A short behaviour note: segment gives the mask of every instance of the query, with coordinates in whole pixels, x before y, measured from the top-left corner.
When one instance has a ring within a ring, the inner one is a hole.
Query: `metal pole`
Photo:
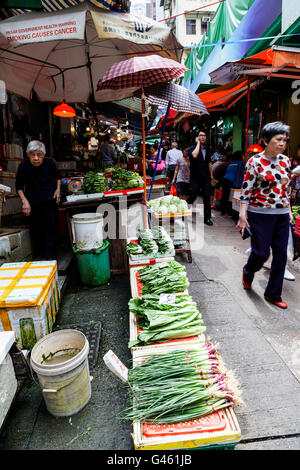
[[[162,144],[163,136],[165,132],[166,125],[169,112],[171,106],[171,102],[169,101],[167,109],[165,116],[162,133],[161,136],[160,142],[157,154],[155,167],[154,172],[151,183],[151,186],[148,198],[148,202],[151,198],[151,195],[153,187],[155,177],[156,173],[159,156]]]
[[[143,153],[143,168],[144,190],[144,224],[145,228],[148,228],[147,206],[146,202],[147,200],[147,196],[146,191],[147,193],[146,184],[146,146],[145,141],[146,137],[145,132],[145,101],[144,88],[142,88],[141,102],[142,106],[142,131]]]
[[[248,83],[247,100],[247,119],[246,136],[246,144],[245,155],[247,161],[247,153],[249,137],[249,126],[250,108],[250,78],[248,75]]]

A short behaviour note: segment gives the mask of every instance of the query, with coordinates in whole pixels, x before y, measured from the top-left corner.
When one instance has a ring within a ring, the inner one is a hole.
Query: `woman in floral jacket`
[[[240,208],[239,221],[237,225],[238,230],[243,234],[246,227],[249,227],[252,234],[251,241],[251,253],[247,262],[243,269],[243,285],[245,289],[250,290],[256,272],[260,270],[270,254],[270,248],[272,248],[273,257],[269,279],[264,295],[266,300],[281,308],[287,308],[287,303],[283,301],[281,297],[284,274],[287,258],[287,248],[290,224],[292,217],[289,199],[291,190],[290,185],[291,180],[290,163],[289,159],[284,153],[289,137],[290,127],[281,122],[273,122],[264,126],[261,137],[265,145],[264,151],[258,155],[249,159],[240,197]]]

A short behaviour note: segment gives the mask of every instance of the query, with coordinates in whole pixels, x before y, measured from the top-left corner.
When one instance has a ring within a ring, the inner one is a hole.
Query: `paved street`
[[[247,293],[241,286],[241,268],[247,257],[244,252],[250,243],[242,240],[235,228],[234,220],[222,218],[216,211],[213,215],[214,227],[205,227],[203,247],[199,238],[193,246],[193,263],[189,264],[183,254],[176,258],[185,264],[190,282],[189,293],[204,309],[203,316],[207,329],[207,336],[217,347],[229,370],[233,370],[241,385],[245,407],[234,408],[242,431],[242,440],[235,448],[239,450],[276,449],[300,449],[300,332],[299,287],[300,273],[294,272],[297,278],[295,282],[284,281],[284,297],[290,305],[287,311],[280,310],[266,303],[262,296],[268,273],[266,268],[255,277],[252,293]],[[133,450],[130,423],[119,421],[118,415],[126,406],[126,389],[117,378],[110,373],[102,361],[102,356],[111,348],[129,368],[131,354],[127,348],[128,334],[128,301],[130,297],[129,275],[114,276],[109,285],[91,288],[81,286],[75,266],[61,305],[58,321],[60,325],[79,322],[101,320],[103,329],[98,366],[92,372],[92,399],[82,411],[71,418],[55,418],[46,411],[38,385],[29,379],[25,384],[11,413],[0,445],[0,449],[113,450]]]

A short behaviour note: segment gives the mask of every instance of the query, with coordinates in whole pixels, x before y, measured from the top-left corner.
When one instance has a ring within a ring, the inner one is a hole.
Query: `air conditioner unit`
[[[201,18],[202,22],[202,23],[206,23],[210,22],[210,17],[203,17]]]

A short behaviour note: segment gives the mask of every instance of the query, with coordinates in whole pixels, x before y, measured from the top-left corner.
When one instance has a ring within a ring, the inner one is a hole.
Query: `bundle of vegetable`
[[[155,423],[173,423],[191,420],[211,413],[222,408],[230,406],[234,403],[240,404],[238,385],[231,373],[225,372],[225,367],[216,351],[210,343],[200,343],[198,348],[194,350],[177,350],[163,354],[156,354],[139,358],[140,364],[129,370],[128,379],[130,386],[128,393],[131,404],[121,415],[121,419],[136,421],[142,421],[146,420]]]
[[[136,298],[130,300],[129,305],[129,310],[137,316],[138,320],[138,325],[143,331],[138,334],[138,338],[128,343],[130,348],[141,343],[146,344],[150,344],[157,341],[166,341],[177,338],[183,338],[195,335],[200,335],[206,330],[201,315],[196,304],[188,294],[179,294],[175,296],[175,302],[173,306],[165,303],[161,303],[161,296],[148,294],[144,296]]]
[[[172,241],[170,237],[164,228],[165,227],[158,226],[152,228],[152,233],[155,240],[158,246],[158,249],[159,253],[164,254],[169,252],[172,251],[174,246]]]
[[[155,241],[154,240],[152,232],[150,229],[145,229],[143,230],[139,230],[138,233],[139,242],[142,248],[144,254],[154,254],[158,252],[158,247]]]
[[[176,196],[167,195],[169,196],[163,196],[163,197],[148,201],[149,206],[155,213],[165,215],[171,213],[171,214],[180,213],[188,211],[188,205],[186,201],[179,198]]]
[[[83,181],[82,188],[85,194],[99,193],[103,193],[104,191],[108,191],[109,187],[108,185],[108,181],[104,173],[100,172],[96,172],[90,171],[84,175]]]
[[[143,254],[143,250],[141,246],[139,244],[131,242],[129,242],[126,247],[127,253],[134,255]]]
[[[296,220],[296,216],[297,218],[300,214],[300,206],[293,206],[292,208],[293,222],[291,223],[295,224]]]
[[[120,168],[115,168],[112,174],[112,178],[114,182],[114,184],[112,188],[112,190],[119,190],[139,188],[143,187],[144,183],[142,178],[140,177],[138,173],[125,170]]]
[[[148,266],[143,267],[139,272],[139,279],[144,285],[141,292],[143,295],[146,294],[177,293],[185,290],[189,285],[184,266],[175,261],[170,261],[165,263]]]

